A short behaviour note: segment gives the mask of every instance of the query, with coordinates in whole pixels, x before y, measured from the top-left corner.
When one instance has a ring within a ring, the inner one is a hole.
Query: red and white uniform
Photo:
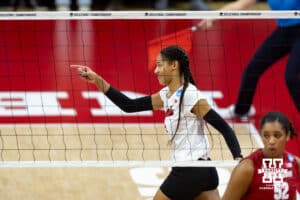
[[[199,158],[206,159],[208,158],[209,144],[206,136],[204,133],[204,123],[203,119],[198,117],[193,113],[191,111],[195,104],[201,99],[206,99],[202,93],[192,84],[189,84],[185,92],[182,105],[180,124],[175,137],[172,144],[172,159],[175,161],[189,161],[198,160]],[[160,92],[160,96],[164,103],[164,109],[166,114],[164,122],[167,131],[170,138],[172,138],[175,133],[178,121],[179,105],[180,98],[182,91],[182,87],[181,87],[169,97],[169,87],[164,87]]]
[[[262,149],[258,149],[246,158],[253,160],[254,172],[252,180],[247,192],[241,200],[254,200],[258,199],[269,200],[294,200],[297,188],[300,183],[299,167],[297,162],[294,156],[285,152],[283,158],[284,159],[269,159],[264,157]]]

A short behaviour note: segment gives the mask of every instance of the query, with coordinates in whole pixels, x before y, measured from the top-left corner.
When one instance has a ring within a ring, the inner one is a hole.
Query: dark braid
[[[297,134],[292,124],[289,120],[283,113],[275,111],[274,111],[266,114],[262,119],[260,123],[260,130],[264,125],[265,123],[269,122],[273,122],[278,121],[281,125],[285,132],[290,135],[291,139],[293,137],[297,137]]]
[[[189,61],[188,55],[187,54],[184,49],[176,45],[174,46],[169,46],[163,49],[162,49],[160,53],[163,58],[169,62],[178,61],[180,69],[180,77],[182,74],[184,78],[184,82],[182,92],[180,97],[179,106],[179,113],[177,125],[175,132],[172,138],[171,137],[171,142],[172,142],[178,130],[181,117],[181,112],[184,94],[190,82],[191,83],[196,86],[196,84],[190,70]]]

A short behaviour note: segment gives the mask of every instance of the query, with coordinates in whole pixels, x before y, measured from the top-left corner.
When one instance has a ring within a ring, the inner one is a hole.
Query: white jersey
[[[200,159],[198,158],[207,159],[208,157],[209,145],[208,140],[204,132],[204,120],[198,117],[193,113],[191,111],[195,104],[201,99],[206,99],[202,93],[192,84],[189,84],[185,92],[182,104],[181,115],[178,129],[174,138],[172,142],[172,159],[175,161],[192,161]],[[167,95],[169,91],[168,86],[160,90],[160,96],[164,103],[164,110],[166,114],[164,123],[166,130],[170,138],[172,138],[176,130],[177,125],[178,121],[179,105],[180,98],[182,91],[182,87],[181,87],[169,97]]]

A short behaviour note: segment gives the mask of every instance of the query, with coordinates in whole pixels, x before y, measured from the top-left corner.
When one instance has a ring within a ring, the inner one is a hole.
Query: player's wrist
[[[96,74],[95,75],[95,79],[94,77],[95,84],[101,92],[106,93],[108,90],[110,86],[105,80],[104,82],[104,80],[100,75]]]

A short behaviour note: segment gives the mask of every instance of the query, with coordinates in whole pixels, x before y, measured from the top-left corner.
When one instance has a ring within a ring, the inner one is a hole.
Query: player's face
[[[173,71],[172,64],[166,60],[163,59],[161,55],[160,54],[157,58],[155,71],[154,72],[157,76],[158,80],[161,85],[167,85],[171,82],[174,75]]]
[[[277,121],[273,121],[275,122],[266,122],[263,126],[261,130],[261,137],[264,144],[264,153],[266,157],[275,158],[282,158],[285,146],[285,145],[288,139],[288,135],[282,127],[282,125]]]

